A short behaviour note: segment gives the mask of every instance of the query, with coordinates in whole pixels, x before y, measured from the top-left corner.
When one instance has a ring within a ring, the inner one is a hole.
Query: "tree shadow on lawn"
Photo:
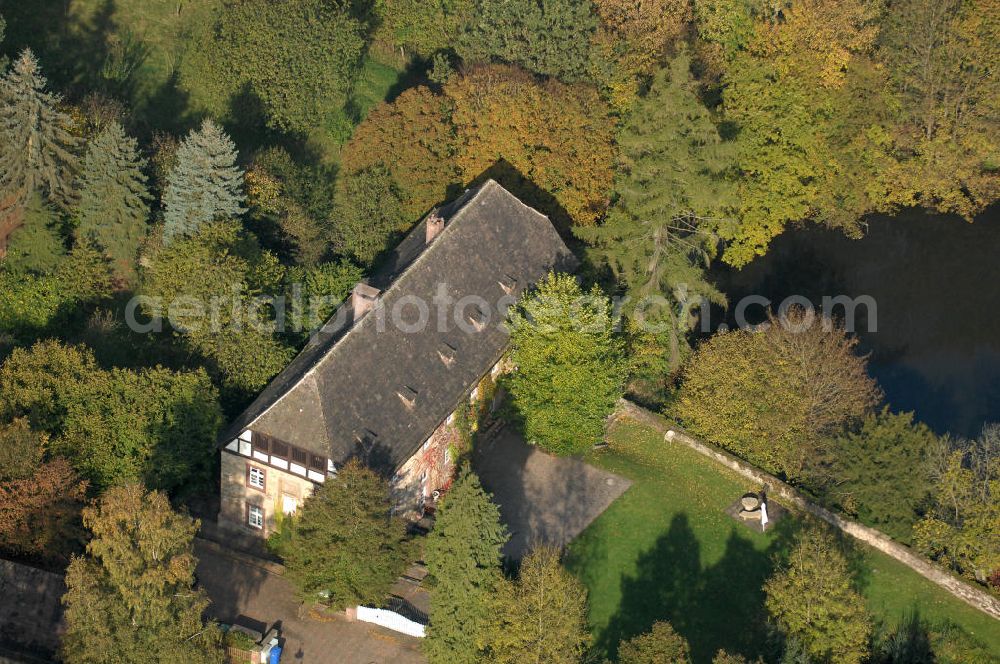
[[[596,649],[615,657],[620,642],[649,630],[655,621],[666,620],[689,642],[694,663],[709,662],[720,648],[752,658],[769,653],[769,633],[762,586],[774,570],[776,556],[788,550],[799,524],[788,518],[775,525],[773,539],[766,550],[760,551],[733,525],[727,540],[724,556],[711,566],[703,567],[701,561],[701,546],[684,513],[675,515],[668,530],[658,538],[654,546],[639,557],[635,575],[623,575],[621,582],[621,600],[618,611],[596,639]]]

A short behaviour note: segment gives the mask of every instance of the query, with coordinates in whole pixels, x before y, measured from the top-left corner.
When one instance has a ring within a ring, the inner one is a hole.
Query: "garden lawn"
[[[789,516],[764,534],[754,532],[723,513],[744,491],[760,489],[683,445],[665,441],[657,431],[627,420],[616,423],[609,434],[609,449],[593,453],[588,462],[631,479],[634,485],[570,545],[566,564],[589,589],[590,623],[597,646],[605,655],[614,656],[619,641],[647,630],[655,620],[666,619],[689,641],[695,663],[709,662],[719,648],[753,657],[766,653],[767,631],[762,585],[774,569],[774,557],[787,552],[800,520]],[[873,615],[891,625],[915,610],[932,622],[949,620],[983,643],[1000,659],[1000,622],[968,606],[891,558],[864,546],[857,557],[858,579]]]
[[[126,100],[151,127],[174,129],[188,109],[186,96],[177,90],[172,77],[183,55],[188,31],[209,22],[223,0],[69,0],[62,2],[51,0],[14,3],[3,11],[8,21],[7,49],[19,49],[29,45],[39,55],[43,69],[58,90],[73,88],[79,93],[104,88],[115,97]],[[115,83],[125,77],[131,84],[118,88]]]
[[[389,58],[374,50],[370,50],[362,59],[360,71],[357,76],[349,103],[352,120],[357,124],[363,120],[374,106],[383,101],[391,99],[393,90],[401,85],[405,77],[405,69],[399,66]]]

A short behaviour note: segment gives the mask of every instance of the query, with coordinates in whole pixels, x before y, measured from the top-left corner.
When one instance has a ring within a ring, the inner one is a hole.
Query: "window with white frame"
[[[264,513],[262,507],[255,505],[248,505],[247,512],[247,522],[249,527],[256,529],[262,529],[264,522]]]
[[[249,487],[264,491],[266,479],[265,470],[255,466],[249,466],[247,476],[247,483]]]

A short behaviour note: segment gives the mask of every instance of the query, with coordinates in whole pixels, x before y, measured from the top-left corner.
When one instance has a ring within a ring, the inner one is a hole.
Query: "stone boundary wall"
[[[613,418],[625,416],[638,421],[664,433],[664,438],[680,443],[758,484],[767,486],[769,495],[774,495],[784,504],[812,514],[852,537],[888,555],[968,604],[1000,620],[1000,600],[989,593],[974,587],[913,552],[910,548],[897,542],[881,532],[846,518],[809,501],[797,490],[775,477],[728,453],[695,438],[661,416],[628,401],[621,400]]]

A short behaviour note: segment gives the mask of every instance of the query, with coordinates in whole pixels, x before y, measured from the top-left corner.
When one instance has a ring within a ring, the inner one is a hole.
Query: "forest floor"
[[[586,584],[589,594],[591,627],[598,649],[613,656],[619,641],[648,630],[655,620],[667,620],[689,641],[695,663],[709,662],[719,648],[751,657],[767,653],[769,634],[762,586],[775,569],[775,557],[787,551],[802,521],[794,517],[783,519],[766,533],[756,533],[731,519],[724,511],[746,491],[760,489],[681,444],[666,442],[659,433],[632,421],[621,421],[609,432],[609,449],[591,453],[587,462],[632,480],[633,486],[570,545],[566,565]],[[890,628],[914,613],[932,623],[952,622],[986,646],[1000,658],[1000,623],[958,600],[900,563],[868,547],[860,547],[852,563],[859,586],[874,617]]]

